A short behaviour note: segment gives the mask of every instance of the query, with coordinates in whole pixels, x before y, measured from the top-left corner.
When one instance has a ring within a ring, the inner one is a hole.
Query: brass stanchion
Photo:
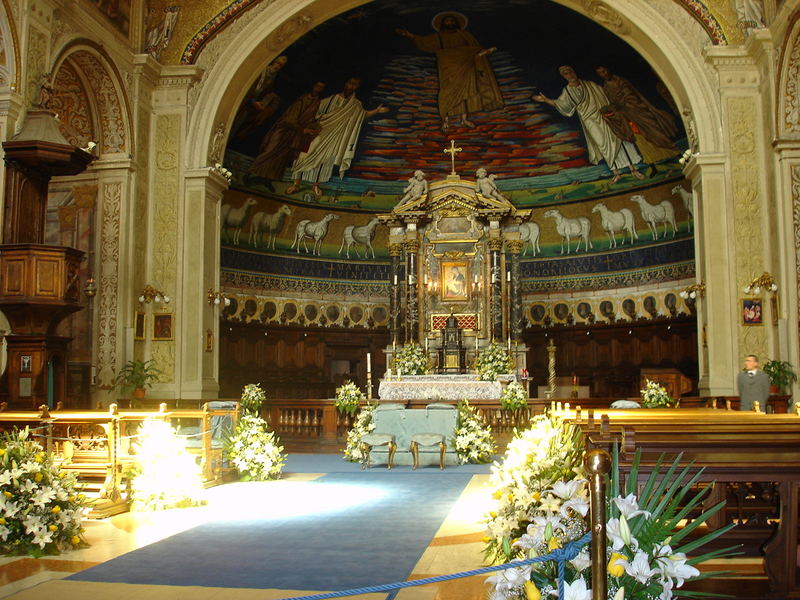
[[[605,503],[605,476],[611,469],[612,459],[607,451],[600,449],[591,449],[584,455],[584,467],[589,476],[590,490],[590,515],[592,531],[591,551],[592,591],[592,600],[607,600],[607,564],[606,549],[607,545]]]

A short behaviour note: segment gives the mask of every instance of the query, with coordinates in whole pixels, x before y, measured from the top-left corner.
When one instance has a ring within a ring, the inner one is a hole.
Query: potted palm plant
[[[776,392],[784,392],[798,379],[793,367],[788,361],[770,360],[764,364],[763,371],[768,375],[772,387],[774,387]]]
[[[115,379],[115,384],[119,386],[124,394],[132,392],[132,398],[135,400],[143,398],[145,395],[146,387],[151,387],[161,374],[160,370],[156,368],[153,360],[142,361],[140,360],[130,360],[118,372]]]

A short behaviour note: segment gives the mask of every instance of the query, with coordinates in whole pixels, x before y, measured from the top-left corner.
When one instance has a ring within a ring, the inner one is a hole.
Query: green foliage
[[[240,402],[240,406],[243,414],[249,414],[256,415],[260,414],[261,407],[266,400],[266,396],[265,391],[261,388],[260,384],[246,384],[243,389]]]
[[[480,416],[466,399],[458,403],[458,417],[455,433],[451,443],[457,454],[461,463],[487,463],[491,461],[497,446],[491,434],[491,428],[485,424]]]
[[[475,369],[479,376],[479,380],[490,381],[496,381],[499,374],[513,373],[514,368],[514,364],[512,359],[503,347],[493,342],[481,350],[476,358]]]
[[[361,403],[365,401],[365,397],[356,384],[350,381],[346,381],[343,385],[336,389],[335,396],[335,406],[340,413],[346,414],[351,416],[356,413]]]
[[[359,444],[361,437],[375,430],[375,424],[372,417],[377,404],[366,404],[361,409],[352,427],[348,432],[346,447],[344,451],[344,455],[345,459],[351,462],[360,462],[363,458]]]
[[[265,420],[255,414],[244,414],[238,422],[233,434],[226,444],[226,452],[239,473],[242,480],[261,481],[278,478],[286,459],[283,449],[275,433],[270,430]]]
[[[785,361],[771,360],[766,362],[763,368],[764,372],[769,376],[770,383],[783,391],[787,390],[791,385],[797,381],[797,375],[791,363]]]
[[[642,398],[642,408],[668,408],[674,405],[675,401],[670,397],[665,388],[656,382],[647,379],[646,384],[644,389],[640,390],[640,394]]]
[[[528,407],[527,406],[528,399],[526,390],[521,384],[516,381],[511,381],[503,390],[501,396],[501,408],[505,410],[517,410]]]
[[[151,387],[154,382],[156,382],[162,373],[155,365],[153,359],[145,361],[137,360],[128,361],[120,370],[115,377],[115,385],[120,386],[121,390],[126,394],[136,389]]]
[[[412,342],[403,346],[396,354],[394,358],[394,366],[395,372],[399,375],[421,375],[426,373],[428,368],[428,358],[424,349],[419,345],[412,341]]]
[[[57,554],[67,549],[87,546],[81,525],[82,513],[87,503],[85,496],[78,492],[76,476],[62,471],[54,464],[52,455],[45,452],[41,445],[29,439],[30,431],[26,429],[7,433],[0,439],[0,552],[4,554],[41,556],[47,554]]]

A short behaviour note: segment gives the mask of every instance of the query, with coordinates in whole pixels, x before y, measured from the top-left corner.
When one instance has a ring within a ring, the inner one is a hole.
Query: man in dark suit
[[[744,361],[744,370],[737,377],[737,383],[740,399],[740,410],[747,411],[752,410],[754,401],[759,401],[761,409],[765,411],[769,393],[770,382],[768,375],[758,368],[759,364],[758,359],[755,355],[747,355]]]

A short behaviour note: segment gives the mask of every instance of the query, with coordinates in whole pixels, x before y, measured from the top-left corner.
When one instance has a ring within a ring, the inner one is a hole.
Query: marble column
[[[522,335],[522,306],[519,281],[520,277],[520,256],[524,243],[520,240],[509,240],[506,244],[509,252],[510,260],[510,270],[511,274],[509,286],[509,301],[510,307],[509,312],[510,318],[509,329],[512,340],[520,343]]]
[[[491,326],[490,330],[492,340],[502,344],[503,336],[502,287],[502,276],[500,260],[500,253],[504,242],[500,239],[489,239],[488,244],[490,252],[490,314]]]
[[[398,243],[389,244],[390,266],[389,278],[390,290],[390,328],[391,340],[399,342],[402,341],[402,331],[401,327],[402,319],[402,305],[400,293],[402,280],[401,264],[402,244]]]
[[[406,277],[407,283],[406,306],[406,342],[412,342],[419,343],[419,309],[417,275],[417,256],[420,244],[417,239],[405,241],[406,259]]]

